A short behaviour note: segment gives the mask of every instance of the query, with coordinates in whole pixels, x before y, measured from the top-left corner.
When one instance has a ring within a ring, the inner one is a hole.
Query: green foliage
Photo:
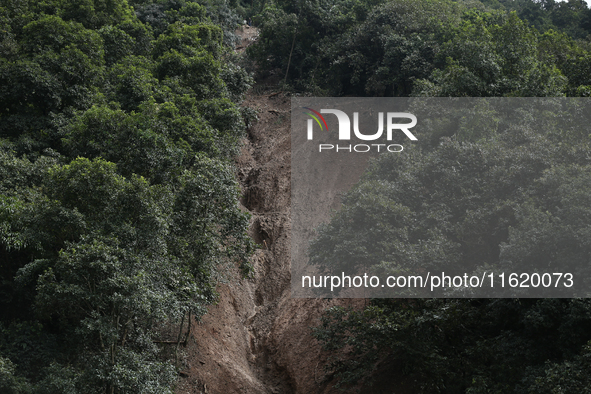
[[[587,44],[567,38],[569,33],[576,37],[582,36],[552,24],[540,30],[528,25],[521,13],[489,9],[479,2],[424,1],[406,0],[359,2],[334,0],[327,2],[268,3],[261,13],[261,33],[256,44],[248,48],[248,52],[264,70],[277,69],[299,89],[314,92],[323,91],[329,95],[407,96],[411,95],[434,96],[540,96],[583,95],[589,83],[586,72],[589,49]],[[581,1],[566,3],[555,3],[556,10],[578,9],[574,14],[564,13],[565,20],[569,21],[591,13]],[[539,8],[544,5],[524,0],[518,4],[527,3]],[[548,40],[552,41],[552,56],[547,52]],[[539,9],[544,16],[551,11]],[[552,35],[563,38],[552,39]]]
[[[145,24],[126,0],[49,0],[40,2],[24,1],[0,3],[0,58],[0,296],[0,391],[14,393],[172,393],[177,371],[164,357],[155,342],[157,325],[178,323],[188,313],[199,319],[216,299],[216,282],[237,266],[245,276],[252,270],[247,260],[254,247],[247,234],[248,216],[237,207],[239,192],[231,163],[246,129],[238,103],[253,79],[233,62],[238,60],[224,44],[223,29],[210,21],[228,20],[221,2],[133,2],[141,18],[150,5],[163,10],[162,19]]]
[[[224,82],[230,99],[234,101],[241,101],[244,97],[246,90],[252,85],[254,81],[248,71],[236,62],[229,61],[222,66],[220,76]],[[229,60],[227,57],[225,61]]]
[[[476,15],[470,22],[466,22],[458,28],[456,39],[447,43],[439,56],[446,59],[446,66],[434,72],[431,81],[419,81],[415,94],[431,96],[466,96],[470,97],[487,96],[560,96],[565,91],[567,80],[556,66],[538,58],[538,40],[535,31],[526,27],[525,23],[517,18],[516,14],[512,13],[507,17],[500,15]]]
[[[552,29],[567,33],[571,37],[579,39],[585,39],[591,32],[591,11],[585,1],[578,0],[558,1],[544,1],[520,0],[515,1],[499,0],[483,0],[482,3],[497,9],[504,9],[510,11],[516,11],[519,17],[533,26],[538,30],[542,32]]]
[[[204,49],[217,57],[219,56],[222,36],[222,32],[219,27],[206,24],[187,25],[176,23],[168,26],[168,31],[164,34],[160,35],[156,41],[153,53],[155,57],[160,57],[168,51],[173,50],[185,56],[189,57],[197,55]]]
[[[314,329],[314,336],[322,342],[327,350],[347,349],[348,357],[333,360],[328,368],[335,372],[342,386],[371,383],[371,376],[380,379],[379,372],[387,374],[388,361],[394,359],[401,362],[403,373],[410,375],[416,383],[418,392],[489,393],[494,392],[545,393],[559,387],[583,387],[589,380],[588,371],[584,370],[588,350],[583,347],[582,356],[578,355],[579,350],[588,340],[588,330],[591,323],[589,300],[573,299],[518,300],[507,299],[495,300],[488,299],[477,300],[416,299],[412,300],[376,300],[361,310],[344,309],[340,307],[330,308],[322,319],[322,324]]]
[[[458,18],[455,5],[443,2],[396,1],[384,4],[371,10],[366,21],[356,28],[350,30],[336,45],[330,46],[328,54],[336,68],[332,68],[329,72],[339,76],[340,80],[335,81],[346,92],[352,90],[358,95],[381,96],[401,95],[406,96],[411,93],[414,79],[428,77],[434,67],[435,56],[440,52],[440,44],[435,38],[446,33],[447,26],[457,23]]]
[[[334,47],[340,45],[339,36],[349,29],[353,29],[363,22],[374,5],[382,3],[382,1],[363,2],[346,0],[325,2],[288,2],[276,4],[272,2],[267,3],[260,15],[261,25],[260,35],[256,44],[247,49],[250,55],[257,60],[264,70],[271,70],[278,67],[284,74],[290,62],[289,76],[307,86],[312,87],[318,85],[322,88],[324,82],[331,83],[323,79],[330,76],[330,71],[326,69],[334,58],[330,58],[325,54],[339,51]],[[293,52],[290,44],[294,42]]]
[[[502,267],[511,272],[531,272],[532,267],[548,267],[555,270],[578,272],[587,271],[591,249],[589,238],[591,168],[588,162],[591,146],[588,133],[580,131],[589,121],[575,100],[561,107],[554,99],[540,99],[532,106],[495,109],[484,101],[470,110],[428,107],[439,115],[424,124],[422,149],[409,147],[403,155],[382,155],[373,162],[359,184],[342,197],[343,207],[318,233],[310,248],[310,261],[323,272],[365,272],[382,276],[444,271],[450,275]],[[415,299],[411,300],[374,300],[365,308],[347,310],[335,308],[327,312],[315,335],[328,350],[344,352],[330,366],[341,385],[369,384],[373,378],[383,380],[390,370],[389,360],[399,360],[421,392],[487,393],[492,392],[545,392],[564,383],[566,387],[582,387],[589,378],[583,371],[591,321],[591,305],[587,299],[483,299],[479,300]]]
[[[122,30],[112,26],[104,26],[99,32],[104,41],[105,58],[108,59],[107,67],[119,61],[125,57],[133,54],[135,42],[132,37]]]
[[[73,20],[83,24],[87,29],[98,29],[106,25],[115,25],[133,20],[133,10],[128,4],[126,0],[45,0],[36,5],[36,11],[40,13],[55,14],[66,20]]]
[[[3,393],[10,394],[23,394],[30,393],[30,387],[28,383],[22,378],[15,376],[15,365],[8,359],[0,356],[0,388]]]
[[[118,163],[121,171],[124,175],[141,174],[157,183],[170,182],[195,161],[195,153],[206,152],[213,156],[220,155],[221,148],[214,143],[217,132],[204,122],[196,112],[193,117],[181,114],[173,103],[160,107],[155,104],[142,105],[140,112],[128,114],[121,110],[114,110],[104,107],[93,107],[72,124],[63,142],[73,156],[102,157]]]
[[[156,76],[172,87],[174,92],[181,94],[193,91],[199,99],[205,99],[215,97],[224,87],[223,82],[219,76],[220,63],[215,60],[211,54],[204,52],[198,55],[190,57],[184,56],[173,49],[158,59],[158,64],[156,70]]]
[[[571,360],[555,363],[548,362],[544,367],[543,373],[539,373],[538,376],[534,376],[528,377],[529,390],[535,392],[545,394],[559,392],[585,392],[590,387],[591,381],[589,359],[590,351],[588,343],[582,350],[580,355],[578,355]]]
[[[163,33],[168,29],[170,25],[179,22],[185,25],[197,25],[208,20],[214,24],[223,31],[223,43],[233,48],[238,39],[235,34],[235,30],[240,20],[235,10],[232,8],[227,0],[202,0],[198,1],[176,0],[148,0],[140,1],[136,0],[131,2],[135,8],[139,19],[146,24],[152,27],[157,35]]]
[[[165,99],[170,90],[165,87],[160,85],[152,73],[153,64],[148,60],[143,57],[137,56],[129,56],[124,58],[116,64],[111,67],[107,75],[108,84],[108,88],[107,92],[109,101],[118,103],[123,111],[132,111],[137,110],[142,103],[153,101],[157,98],[161,101]]]

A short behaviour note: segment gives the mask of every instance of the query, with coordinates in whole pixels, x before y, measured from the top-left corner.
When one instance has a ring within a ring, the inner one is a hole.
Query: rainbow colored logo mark
[[[303,107],[303,108],[313,112],[314,113],[307,112],[303,112],[306,114],[312,117],[318,124],[321,128],[322,131],[323,129],[323,127],[321,121],[320,123],[320,119],[321,119],[328,132],[328,127],[326,122],[322,115],[318,112],[312,109],[307,107]]]

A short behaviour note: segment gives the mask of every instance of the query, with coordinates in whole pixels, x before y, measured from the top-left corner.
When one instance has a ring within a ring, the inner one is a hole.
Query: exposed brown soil
[[[290,299],[290,196],[291,192],[290,129],[290,97],[282,92],[277,94],[276,85],[259,85],[247,97],[244,105],[257,110],[259,119],[249,132],[236,163],[243,194],[241,205],[252,214],[250,234],[260,247],[252,258],[255,274],[253,279],[235,278],[219,286],[220,299],[194,328],[184,354],[185,366],[177,392],[179,394],[198,394],[266,393],[287,394],[337,393],[322,369],[327,357],[311,334],[310,327],[318,325],[322,312],[331,305],[362,304],[363,300]],[[324,207],[315,207],[313,223],[328,219],[329,208],[335,204],[335,200],[323,202]],[[244,29],[245,46],[257,35],[256,28]]]
[[[259,32],[257,28],[251,26],[243,25],[235,32],[241,39],[240,43],[237,44],[236,49],[237,52],[243,52],[246,48],[255,41],[258,37]]]
[[[320,300],[298,300],[289,298],[290,276],[289,234],[290,186],[290,100],[283,93],[269,97],[269,93],[248,96],[245,104],[258,110],[259,120],[250,131],[237,161],[238,175],[243,191],[242,205],[252,213],[251,236],[260,245],[252,260],[255,270],[254,279],[236,279],[219,287],[220,300],[194,329],[192,338],[186,350],[187,369],[178,391],[184,393],[313,393],[322,391],[322,377],[320,349],[310,334],[310,329],[327,303]]]

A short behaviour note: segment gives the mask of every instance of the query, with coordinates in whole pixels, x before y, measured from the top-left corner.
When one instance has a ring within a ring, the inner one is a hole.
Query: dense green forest
[[[381,277],[444,272],[449,275],[491,272],[570,272],[581,282],[588,276],[591,253],[591,136],[589,132],[590,110],[581,100],[540,99],[526,108],[516,105],[509,111],[500,111],[487,101],[481,101],[470,110],[465,108],[455,117],[434,105],[426,107],[437,114],[439,121],[417,130],[422,139],[420,146],[408,146],[402,155],[382,155],[372,163],[360,182],[343,197],[343,206],[327,225],[320,228],[311,248],[311,262],[324,272],[366,272]],[[328,366],[342,385],[381,380],[402,366],[409,379],[419,382],[420,392],[465,393],[572,393],[591,386],[591,300],[566,298],[440,299],[375,299],[363,310],[334,307],[325,314],[321,326],[314,328],[314,335],[330,351],[343,350],[351,357],[333,360]],[[443,294],[452,297],[471,296],[470,289],[454,288]],[[561,288],[548,288],[538,294],[561,296]],[[505,289],[507,297],[520,296]]]
[[[344,0],[336,1],[268,2],[262,13],[262,29],[258,44],[249,48],[252,56],[267,70],[279,69],[284,73],[289,63],[289,81],[294,87],[320,95],[393,96],[467,96],[472,97],[495,96],[587,96],[591,95],[590,41],[578,37],[591,35],[591,12],[582,0],[554,4],[550,11],[541,3],[522,0],[540,12],[527,19],[521,19],[518,12],[504,10],[498,2],[495,8],[477,1],[463,2],[432,0],[423,1]],[[562,19],[550,16],[559,10],[564,10]],[[577,33],[570,36],[568,27],[577,26]],[[516,6],[515,2],[507,0],[506,5]]]
[[[486,105],[470,114],[462,127],[439,124],[404,156],[384,155],[374,162],[359,184],[343,197],[343,207],[320,232],[311,249],[311,262],[328,273],[335,259],[352,266],[372,267],[373,272],[396,273],[401,262],[423,268],[432,264],[500,263],[526,264],[532,261],[550,266],[590,265],[591,249],[589,242],[591,145],[589,130],[556,124],[561,112],[525,111],[506,119],[490,111],[493,124],[485,134],[481,125],[470,124],[470,119],[486,119]],[[591,95],[591,12],[584,1],[378,1],[290,2],[267,3],[261,14],[261,40],[249,52],[267,70],[287,71],[287,81],[293,88],[319,95],[507,97],[556,96],[587,97]],[[336,307],[328,310],[314,334],[327,351],[339,353],[325,366],[328,376],[344,389],[355,390],[406,376],[418,393],[562,393],[587,392],[590,386],[591,304],[588,299],[375,299],[361,310]],[[354,219],[359,226],[353,233],[347,226]]]
[[[421,148],[413,146],[404,156],[384,155],[375,161],[357,186],[343,197],[343,206],[311,245],[311,262],[329,273],[336,260],[353,268],[370,267],[374,272],[399,273],[400,265],[426,268],[444,263],[450,265],[512,263],[514,267],[533,262],[552,267],[589,266],[591,255],[589,232],[591,197],[591,143],[589,129],[567,126],[577,112],[535,110],[516,112],[509,120],[484,105],[461,118],[464,124],[436,125],[422,139]],[[249,52],[267,70],[287,71],[287,81],[293,88],[319,95],[388,96],[532,97],[553,96],[587,97],[591,94],[590,11],[584,2],[471,2],[398,0],[388,1],[293,2],[266,4],[261,19],[261,39]],[[342,388],[354,390],[405,375],[419,393],[562,393],[587,392],[590,386],[591,304],[588,299],[377,299],[361,310],[336,307],[328,310],[314,334],[327,351],[338,353],[326,367],[327,375]],[[470,124],[489,117],[491,125]],[[353,221],[359,226],[351,232],[348,224]],[[566,120],[559,127],[556,119]]]
[[[591,96],[591,12],[583,1],[425,0],[196,0],[0,0],[0,392],[17,394],[172,393],[177,375],[173,356],[156,343],[164,326],[181,330],[191,316],[202,316],[216,297],[216,282],[235,266],[248,276],[253,243],[247,236],[248,216],[237,208],[238,190],[232,162],[253,112],[238,106],[253,80],[234,51],[236,24],[248,17],[261,29],[258,42],[247,50],[260,78],[279,73],[286,89],[308,95],[407,96]],[[422,392],[476,393],[503,392],[585,392],[591,384],[591,306],[587,299],[505,300],[424,300],[372,300],[364,310],[331,309],[313,333],[329,351],[343,349],[348,355],[326,367],[343,387],[354,387],[392,374],[392,360],[403,360],[404,372],[422,382]],[[346,199],[362,207],[355,190],[381,193],[371,182],[391,182],[410,188],[436,187],[460,204],[455,216],[448,216],[445,207],[429,203],[405,209],[419,217],[432,208],[446,217],[437,223],[438,237],[451,239],[478,230],[484,239],[469,239],[453,253],[480,254],[496,259],[500,243],[515,241],[514,258],[535,259],[542,249],[547,257],[568,246],[576,259],[589,260],[590,150],[588,132],[559,134],[524,128],[483,135],[463,134],[430,135],[428,146],[411,154],[423,171],[399,177],[407,164],[383,160]],[[440,172],[452,158],[463,166],[456,179]],[[510,201],[499,201],[491,188],[515,190]],[[473,179],[498,179],[491,166],[505,172],[497,184],[473,184]],[[510,143],[514,148],[499,157],[494,152]],[[484,209],[464,218],[478,201]],[[388,195],[404,206],[405,195]]]
[[[177,376],[174,365],[162,355],[157,344],[159,329],[169,324],[181,331],[192,316],[201,316],[215,299],[217,281],[236,262],[247,276],[251,269],[247,259],[254,247],[247,235],[248,216],[237,208],[238,190],[232,162],[249,117],[237,104],[253,80],[238,63],[231,47],[238,16],[223,2],[94,0],[0,1],[0,307],[0,392],[5,393],[171,393]]]

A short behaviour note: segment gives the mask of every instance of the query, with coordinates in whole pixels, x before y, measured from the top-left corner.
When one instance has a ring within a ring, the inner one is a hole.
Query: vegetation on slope
[[[366,1],[340,0],[334,1],[269,2],[261,15],[261,33],[257,44],[249,48],[249,52],[263,67],[263,71],[277,69],[288,75],[288,81],[297,88],[324,95],[391,96],[425,95],[431,96],[553,96],[565,94],[571,96],[588,96],[591,83],[589,66],[591,57],[589,41],[570,36],[555,25],[542,32],[530,26],[515,13],[492,9],[478,2],[463,3],[446,0],[415,1],[411,0],[386,1],[382,0]],[[590,11],[586,8],[580,12],[580,18],[591,18]],[[591,27],[584,32],[591,35]]]
[[[470,124],[472,113],[464,115],[462,127],[439,124],[404,156],[384,155],[374,162],[359,184],[344,196],[342,209],[322,228],[311,247],[311,262],[329,273],[336,259],[349,267],[390,274],[398,272],[400,263],[420,269],[445,262],[449,266],[470,266],[503,263],[519,265],[533,262],[557,267],[589,265],[590,142],[587,130],[567,126],[577,111],[563,113],[561,128],[548,114],[532,110],[513,114],[510,120],[495,112],[494,126],[482,128]],[[267,70],[278,69],[295,88],[322,95],[511,97],[520,96],[589,96],[591,92],[591,12],[583,1],[481,1],[416,0],[334,1],[267,2],[259,17],[262,28],[259,42],[248,51]],[[590,387],[589,359],[591,305],[587,299],[420,299],[408,300],[380,299],[359,310],[335,307],[327,311],[321,325],[313,333],[328,351],[346,356],[334,358],[326,369],[341,387],[355,389],[376,380],[385,381],[401,366],[419,392],[472,393],[527,393],[576,392]],[[480,119],[493,116],[484,105]],[[357,226],[353,233],[347,226],[355,218]]]
[[[455,118],[444,109],[431,107],[441,118],[429,132],[422,128],[420,148],[409,146],[404,155],[382,155],[374,161],[362,179],[343,199],[343,206],[319,232],[311,247],[311,262],[328,275],[332,272],[366,272],[379,277],[417,275],[423,273],[454,275],[491,273],[496,269],[506,272],[569,272],[581,282],[589,270],[591,251],[589,228],[591,221],[591,141],[588,130],[590,112],[572,101],[570,109],[553,99],[527,109],[516,107],[510,117],[485,103]],[[591,380],[587,362],[591,343],[591,303],[589,299],[390,299],[374,300],[363,310],[336,308],[329,309],[313,334],[330,350],[344,350],[350,357],[335,360],[329,367],[343,384],[355,385],[386,377],[393,365],[401,365],[422,392],[471,393],[509,392],[528,393],[575,392],[577,387],[589,387]],[[560,289],[545,289],[545,294],[560,296]],[[509,298],[520,294],[507,292]],[[454,122],[461,116],[462,124]]]
[[[322,95],[401,96],[589,96],[591,92],[591,13],[583,2],[528,1],[372,0],[241,1],[203,0],[0,0],[0,329],[0,391],[8,393],[171,393],[177,375],[173,365],[163,358],[155,341],[160,324],[185,322],[186,315],[201,316],[215,299],[215,280],[234,261],[248,274],[247,258],[254,247],[246,235],[248,217],[237,208],[238,191],[231,164],[248,118],[236,104],[252,82],[231,51],[236,23],[251,16],[261,29],[259,42],[248,50],[262,73],[278,70],[295,89]],[[389,359],[403,360],[408,374],[422,379],[424,392],[571,392],[589,387],[590,308],[586,300],[377,300],[361,311],[331,309],[314,333],[327,349],[347,349],[349,356],[330,365],[342,384],[354,385],[391,373]],[[380,199],[384,190],[371,185],[385,181],[406,188],[436,187],[447,196],[456,216],[429,200],[424,207],[413,206],[404,195],[387,195],[424,220],[411,229],[415,235],[435,226],[438,238],[459,249],[445,256],[479,255],[496,260],[501,243],[522,245],[507,251],[520,259],[534,258],[543,249],[549,259],[569,245],[569,256],[588,260],[589,151],[588,135],[558,135],[525,127],[489,135],[433,134],[427,148],[412,154],[421,174],[387,158],[378,163],[346,200],[363,208],[371,199],[359,200],[359,189]],[[489,165],[504,169],[509,162],[517,173],[503,173],[499,184],[474,185],[474,179],[497,179]],[[463,160],[463,171],[453,180],[440,172],[450,158]],[[510,201],[501,201],[488,191],[495,187],[513,189]],[[477,228],[483,238],[452,245]],[[428,222],[425,209],[442,212],[441,221]],[[472,196],[483,201],[485,210],[477,212]],[[448,184],[463,185],[457,194]],[[533,225],[540,234],[527,231]]]
[[[92,0],[1,1],[0,6],[0,295],[0,390],[4,393],[171,393],[177,376],[174,366],[159,355],[155,328],[165,323],[180,325],[189,316],[201,316],[216,298],[215,284],[228,265],[238,261],[245,275],[252,269],[246,261],[254,246],[247,235],[248,216],[237,208],[238,190],[231,161],[245,128],[243,113],[237,105],[252,80],[236,63],[223,28],[234,30],[237,18],[224,2]]]

